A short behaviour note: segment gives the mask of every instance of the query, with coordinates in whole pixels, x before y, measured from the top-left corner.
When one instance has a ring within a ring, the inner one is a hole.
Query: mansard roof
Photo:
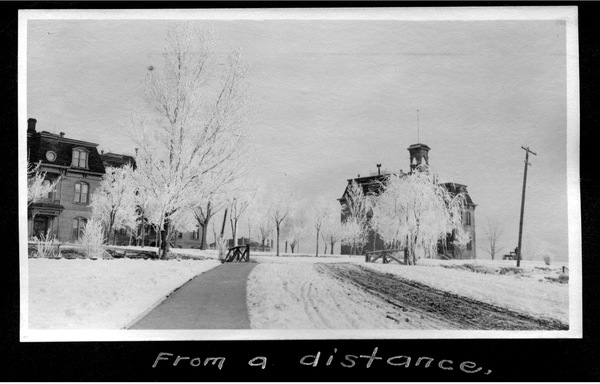
[[[107,167],[122,167],[127,164],[131,164],[134,169],[136,165],[135,159],[133,156],[121,154],[118,154],[110,152],[102,153],[101,152],[100,156],[106,168]]]
[[[97,149],[98,144],[84,141],[67,138],[45,131],[40,132],[28,132],[27,146],[30,163],[36,163],[40,162],[44,165],[52,167],[70,168],[72,163],[72,153],[74,148],[80,148],[85,149],[88,153],[88,167],[86,171],[104,174],[105,169]],[[46,155],[49,151],[53,151],[56,155],[56,159],[53,161],[48,160]],[[80,168],[73,167],[75,170]]]
[[[471,198],[467,190],[467,186],[463,184],[460,184],[452,182],[441,183],[452,196],[460,193],[464,194],[465,198],[465,202],[469,205],[476,206],[476,205]]]

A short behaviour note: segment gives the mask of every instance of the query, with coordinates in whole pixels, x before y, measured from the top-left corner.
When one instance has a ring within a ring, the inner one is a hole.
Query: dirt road
[[[432,323],[437,323],[441,329],[498,330],[567,330],[568,326],[556,320],[550,319],[538,319],[528,315],[435,289],[413,281],[406,280],[394,275],[382,273],[353,264],[315,264],[315,269],[319,272],[337,280],[343,284],[351,284],[386,302],[388,306],[386,317],[395,321],[399,324],[408,321],[412,318],[425,319]]]

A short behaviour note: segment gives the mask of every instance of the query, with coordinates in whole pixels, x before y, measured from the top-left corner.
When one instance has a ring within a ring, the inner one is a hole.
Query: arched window
[[[75,185],[74,202],[77,203],[87,204],[89,201],[89,186],[87,183],[81,182],[76,182]]]
[[[74,218],[72,222],[72,238],[77,241],[80,237],[87,222],[87,219],[78,217],[80,218]]]
[[[82,148],[74,148],[72,152],[72,165],[73,167],[84,168],[88,168],[88,151]]]

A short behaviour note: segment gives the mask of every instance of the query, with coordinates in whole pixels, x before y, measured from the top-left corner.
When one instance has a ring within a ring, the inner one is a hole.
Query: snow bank
[[[213,260],[196,260],[168,261],[120,259],[109,260],[63,259],[28,259],[29,277],[29,307],[28,312],[30,329],[119,329],[125,326],[162,298],[195,276],[217,266],[220,262]]]
[[[463,270],[443,268],[438,265],[448,262],[441,262],[433,260],[421,260],[424,265],[408,266],[393,263],[389,264],[363,263],[364,266],[381,272],[394,274],[403,278],[419,282],[435,288],[478,300],[488,303],[497,305],[539,317],[553,318],[568,323],[569,304],[568,299],[569,293],[568,284],[560,284],[548,282],[543,276],[557,276],[556,269],[547,272],[534,267],[542,264],[535,264],[523,265],[525,275],[505,275],[483,274]],[[514,266],[515,262],[510,263],[486,262],[480,264],[494,266]],[[449,264],[461,264],[475,262],[470,260],[451,261]]]

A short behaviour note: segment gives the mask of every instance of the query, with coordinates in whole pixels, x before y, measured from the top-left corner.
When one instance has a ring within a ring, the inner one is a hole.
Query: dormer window
[[[72,154],[72,165],[73,167],[82,168],[88,168],[88,153],[85,149],[79,148],[74,148]]]

